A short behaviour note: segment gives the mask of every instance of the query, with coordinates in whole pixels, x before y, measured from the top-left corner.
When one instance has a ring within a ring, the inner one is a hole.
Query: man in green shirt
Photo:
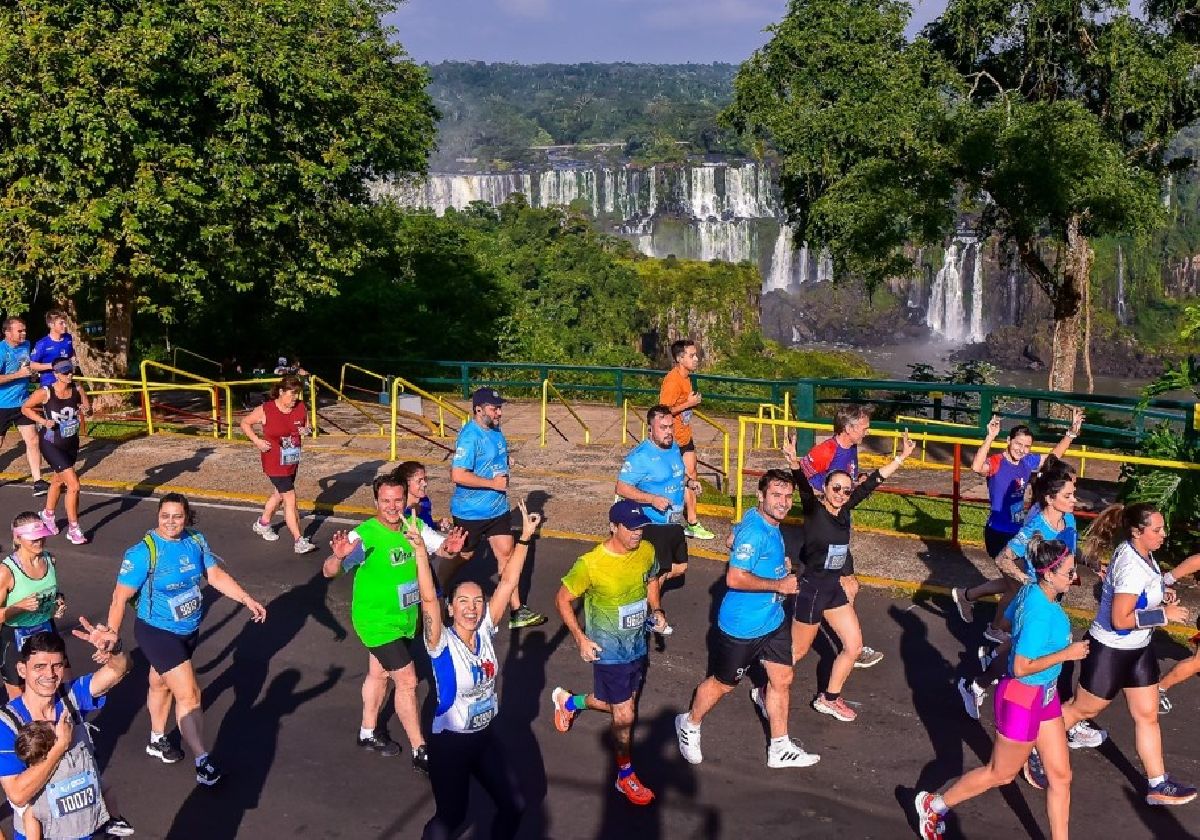
[[[372,485],[377,515],[351,531],[336,531],[330,543],[332,554],[323,562],[323,574],[330,578],[349,571],[355,572],[350,621],[369,654],[369,664],[362,691],[363,709],[358,745],[386,756],[398,755],[401,749],[378,724],[379,714],[386,698],[389,678],[395,686],[394,709],[412,748],[414,768],[427,773],[428,761],[424,737],[421,732],[416,694],[417,678],[410,647],[418,632],[420,599],[413,548],[406,535],[405,508],[406,488],[392,473],[377,477]],[[439,546],[444,553],[455,553],[460,549],[465,534],[456,531]]]

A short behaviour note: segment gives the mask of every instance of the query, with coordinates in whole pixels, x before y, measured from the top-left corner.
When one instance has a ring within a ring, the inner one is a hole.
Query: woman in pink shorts
[[[1036,573],[1036,581],[1023,586],[1009,607],[1007,616],[1013,628],[1008,674],[1000,682],[995,695],[994,709],[997,732],[991,762],[962,776],[941,795],[920,791],[915,800],[921,838],[936,840],[942,835],[944,818],[951,808],[991,789],[1014,781],[1036,744],[1049,778],[1047,808],[1052,840],[1065,840],[1068,835],[1071,775],[1068,746],[1056,685],[1063,662],[1082,659],[1088,654],[1088,640],[1072,642],[1069,620],[1057,600],[1077,576],[1074,555],[1063,542],[1034,535],[1029,541],[1026,557]]]

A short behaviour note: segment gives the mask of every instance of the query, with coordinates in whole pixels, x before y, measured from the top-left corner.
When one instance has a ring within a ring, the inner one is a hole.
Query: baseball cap
[[[51,369],[56,373],[70,373],[74,372],[75,366],[74,361],[68,358],[65,358],[54,361]]]
[[[488,387],[484,387],[476,390],[472,396],[472,407],[477,407],[485,405],[501,405],[506,402],[494,388]]]
[[[640,529],[653,522],[643,512],[641,505],[629,500],[621,500],[611,506],[609,513],[610,523],[620,525],[632,530]]]

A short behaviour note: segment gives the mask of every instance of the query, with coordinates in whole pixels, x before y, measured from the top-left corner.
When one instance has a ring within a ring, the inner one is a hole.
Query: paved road
[[[553,731],[547,696],[554,684],[587,691],[591,673],[556,619],[538,629],[501,634],[502,710],[497,723],[531,801],[522,838],[827,838],[894,838],[911,836],[909,809],[914,786],[937,787],[990,755],[990,710],[981,726],[964,717],[950,681],[969,631],[946,617],[946,604],[864,591],[861,607],[867,642],[888,654],[883,664],[852,676],[846,697],[861,706],[858,722],[844,725],[806,706],[829,663],[829,646],[801,665],[793,691],[791,733],[824,759],[806,770],[766,770],[763,730],[742,687],[713,712],[704,729],[705,764],[693,768],[679,758],[671,721],[703,674],[705,641],[722,566],[698,560],[683,589],[668,593],[665,602],[677,631],[665,652],[654,653],[634,743],[639,776],[659,794],[656,806],[636,810],[611,788],[613,768],[601,715],[585,713],[568,736]],[[267,545],[250,532],[251,513],[238,506],[203,506],[198,524],[233,572],[270,610],[265,626],[252,625],[224,599],[211,604],[197,657],[215,755],[228,775],[214,790],[197,788],[185,763],[165,767],[142,753],[149,723],[143,706],[146,665],[135,653],[135,670],[111,695],[96,736],[107,779],[142,838],[414,838],[433,809],[428,781],[412,772],[406,759],[365,754],[354,744],[359,716],[359,688],[366,658],[348,622],[349,580],[328,583],[319,576],[320,555],[294,556],[286,540]],[[1077,834],[1102,830],[1109,836],[1175,838],[1200,837],[1200,803],[1172,811],[1139,805],[1132,783],[1140,783],[1130,721],[1121,704],[1102,719],[1114,736],[1102,751],[1074,753],[1074,826]],[[96,541],[81,548],[53,539],[72,615],[103,616],[121,552],[153,524],[153,501],[89,493],[84,496],[82,522]],[[1044,796],[1020,783],[964,806],[947,837],[1044,837]],[[1200,682],[1176,690],[1176,712],[1162,720],[1172,773],[1200,781],[1200,739],[1187,714],[1200,696]],[[534,607],[549,611],[558,579],[583,545],[548,539],[537,545],[532,564]],[[4,518],[30,506],[27,488],[0,487]],[[485,838],[490,805],[476,788],[470,837]],[[324,544],[336,523],[325,521],[315,539]],[[1163,656],[1178,657],[1183,650],[1163,648]]]

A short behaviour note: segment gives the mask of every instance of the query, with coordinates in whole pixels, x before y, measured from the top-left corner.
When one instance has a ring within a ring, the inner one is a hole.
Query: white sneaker
[[[256,519],[251,527],[253,531],[267,541],[277,541],[279,536],[270,525],[265,525],[261,523],[260,519]]]
[[[819,762],[820,758],[818,754],[809,753],[789,739],[786,743],[778,747],[772,744],[767,747],[767,767],[772,768],[809,767]]]
[[[995,627],[989,624],[983,634],[985,639],[999,645],[1003,645],[1011,640],[1011,634],[1001,629]]]
[[[691,723],[689,719],[689,713],[685,712],[675,717],[675,728],[681,755],[689,764],[700,764],[703,759],[701,749],[701,732],[699,727]]]
[[[1108,736],[1106,731],[1092,725],[1088,720],[1084,719],[1075,724],[1067,733],[1068,744],[1071,749],[1090,748],[1098,748]]]
[[[982,702],[986,694],[985,690],[977,685],[974,681],[969,682],[964,678],[960,677],[957,683],[958,690],[962,699],[966,713],[974,720],[979,721]]]
[[[769,718],[765,702],[764,690],[757,687],[752,687],[750,693],[750,697],[758,713],[765,722]]]
[[[965,623],[970,624],[973,620],[973,605],[967,598],[965,589],[954,587],[951,593],[953,602],[956,607],[961,620]]]
[[[316,550],[317,546],[306,537],[302,537],[294,542],[294,553],[299,554],[304,554]],[[277,534],[275,538],[279,538]]]

